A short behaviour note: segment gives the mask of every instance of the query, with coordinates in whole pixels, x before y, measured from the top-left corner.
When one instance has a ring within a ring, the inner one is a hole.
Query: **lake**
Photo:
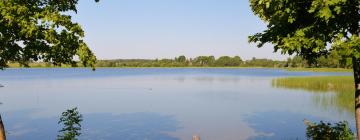
[[[0,72],[0,84],[5,86],[0,89],[0,109],[9,140],[46,140],[55,139],[62,125],[57,124],[62,112],[73,107],[77,107],[84,118],[82,125],[82,134],[80,139],[99,140],[191,140],[193,134],[199,134],[203,140],[217,140],[298,139],[305,139],[305,127],[303,123],[304,118],[315,122],[322,120],[333,122],[347,120],[354,130],[353,113],[351,109],[345,109],[340,105],[334,103],[339,93],[328,91],[315,91],[274,85],[274,79],[290,77],[309,76],[349,75],[352,73],[310,72],[293,72],[277,69],[258,69],[186,68],[127,68],[123,69],[109,68],[99,68],[95,71],[83,68],[75,68],[55,69],[7,69]],[[340,97],[347,96],[346,101],[353,102],[353,93],[345,92]]]

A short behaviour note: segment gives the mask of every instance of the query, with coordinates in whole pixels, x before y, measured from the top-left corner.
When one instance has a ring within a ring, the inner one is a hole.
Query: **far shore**
[[[302,67],[297,68],[279,67],[95,67],[98,68],[103,68],[122,69],[127,69],[131,68],[135,69],[137,68],[141,69],[146,68],[163,68],[167,69],[174,68],[181,68],[185,69],[188,68],[207,69],[257,69],[255,68],[264,69],[281,69],[289,71],[296,71],[315,72],[352,72],[352,69],[338,68],[300,68]],[[7,68],[30,68],[28,69],[37,68],[90,68],[88,67],[74,67],[66,66],[56,67],[52,66],[48,67],[39,67],[33,66],[27,67],[11,66]]]

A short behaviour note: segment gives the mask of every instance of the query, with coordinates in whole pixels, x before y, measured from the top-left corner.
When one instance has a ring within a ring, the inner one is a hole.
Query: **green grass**
[[[314,92],[326,92],[333,91],[337,92],[350,91],[354,91],[354,81],[352,77],[350,76],[318,76],[316,77],[292,77],[273,79],[272,83],[274,87],[283,87],[293,89],[305,89]]]
[[[290,71],[303,71],[318,72],[352,72],[352,69],[338,68],[284,68],[285,70]]]
[[[278,78],[272,80],[272,86],[276,88],[281,88],[299,90],[304,90],[315,94],[312,97],[314,103],[326,109],[330,107],[335,107],[339,109],[339,111],[345,111],[352,114],[354,113],[354,81],[352,76],[320,76],[316,77],[296,77]],[[335,94],[328,94],[333,93]]]

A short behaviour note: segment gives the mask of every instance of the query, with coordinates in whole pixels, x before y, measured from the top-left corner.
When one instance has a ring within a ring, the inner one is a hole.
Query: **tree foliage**
[[[251,7],[254,13],[259,16],[262,20],[266,22],[268,28],[264,31],[256,34],[249,37],[249,41],[257,43],[257,47],[263,47],[265,43],[273,43],[275,51],[280,51],[284,54],[298,54],[309,60],[313,60],[320,56],[326,55],[330,50],[338,50],[342,56],[360,58],[360,41],[359,34],[360,30],[359,25],[360,18],[359,9],[359,0],[250,0]]]
[[[38,61],[40,60],[51,63],[55,65],[68,64],[72,65],[76,64],[74,60],[75,58],[80,60],[84,66],[94,66],[96,58],[83,40],[84,32],[79,24],[72,21],[72,17],[68,14],[72,12],[77,12],[76,6],[79,0],[0,0],[0,69],[5,68],[9,62],[17,62],[25,66],[27,66],[28,61]]]
[[[186,62],[186,57],[183,55],[180,56],[175,58],[175,61],[182,63]]]
[[[346,64],[349,57],[352,61],[354,75],[355,95],[355,116],[356,122],[360,122],[360,37],[360,1],[358,0],[250,0],[250,5],[255,15],[259,16],[267,25],[267,29],[260,33],[256,33],[255,35],[249,36],[249,42],[253,42],[257,44],[258,47],[263,47],[267,43],[273,44],[275,52],[280,51],[284,54],[296,54],[306,59],[312,63],[320,57],[320,62],[324,63],[324,56],[327,57],[332,51],[336,51],[343,61],[341,61],[344,65],[344,59]],[[360,123],[356,123],[358,140],[360,138]]]
[[[197,66],[212,66],[215,62],[216,60],[214,56],[200,56],[196,57],[192,62],[191,60],[192,64],[192,65]]]
[[[72,108],[74,109],[70,109],[62,113],[62,115],[59,122],[58,121],[59,125],[61,122],[63,125],[63,127],[59,132],[63,133],[60,136],[59,134],[57,140],[76,140],[76,137],[81,135],[80,130],[81,132],[81,124],[80,124],[83,119],[82,115],[78,112],[77,108]]]
[[[345,122],[339,122],[334,124],[328,123],[326,123],[322,121],[321,120],[319,124],[313,123],[312,123],[307,126],[306,133],[308,139],[315,140],[352,140],[354,139],[354,135],[350,128],[349,127],[348,123],[344,121]]]

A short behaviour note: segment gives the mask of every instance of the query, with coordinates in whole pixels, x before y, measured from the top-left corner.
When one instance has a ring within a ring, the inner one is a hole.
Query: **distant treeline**
[[[306,60],[299,56],[295,56],[283,61],[277,61],[277,60],[253,58],[250,60],[244,60],[237,56],[232,57],[228,56],[222,56],[216,59],[214,56],[200,56],[193,58],[188,58],[182,55],[174,58],[175,59],[127,59],[105,60],[98,60],[95,67],[260,67],[283,68],[306,68],[310,67],[315,68],[351,68],[352,64],[351,59],[347,58],[341,58],[336,52],[330,54],[326,57],[323,56],[318,58],[310,63]],[[39,62],[28,63],[30,67],[53,67],[53,65],[49,63]],[[12,67],[20,67],[20,65],[15,63],[10,63],[9,66]],[[62,67],[72,67],[69,65],[62,65]],[[79,62],[77,66],[82,67]]]
[[[106,60],[99,60],[96,65],[98,67],[279,67],[277,68],[286,67],[308,67],[331,68],[351,68],[351,59],[344,59],[335,54],[331,54],[326,57],[321,57],[310,63],[306,60],[298,56],[293,57],[289,58],[285,61],[280,61],[268,59],[263,59],[253,58],[250,60],[242,60],[241,57],[237,56],[232,57],[228,56],[222,56],[216,59],[214,56],[199,56],[195,58],[187,58],[184,56],[180,56],[173,59],[157,59],[153,60],[145,59],[128,59]]]

